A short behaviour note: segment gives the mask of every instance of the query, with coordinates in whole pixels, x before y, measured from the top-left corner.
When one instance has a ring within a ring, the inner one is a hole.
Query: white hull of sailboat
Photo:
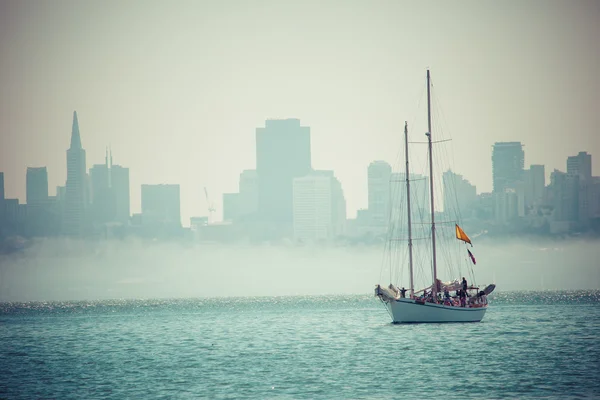
[[[419,303],[414,300],[401,298],[396,300],[386,301],[385,304],[391,316],[394,323],[449,323],[480,322],[483,318],[488,306],[474,308],[450,306],[445,306],[440,304],[426,303]]]

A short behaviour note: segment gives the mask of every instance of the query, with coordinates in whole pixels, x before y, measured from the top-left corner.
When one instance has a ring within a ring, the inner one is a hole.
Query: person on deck
[[[460,303],[461,307],[465,307],[466,305],[466,291],[464,290],[460,290]]]
[[[462,289],[466,302],[466,298],[470,296],[467,290],[468,289],[468,285],[467,281],[464,276],[462,279]]]
[[[401,297],[401,298],[405,298],[406,289],[403,286],[400,291]]]
[[[445,288],[444,291],[444,304],[447,305],[452,305],[449,292],[447,288]]]

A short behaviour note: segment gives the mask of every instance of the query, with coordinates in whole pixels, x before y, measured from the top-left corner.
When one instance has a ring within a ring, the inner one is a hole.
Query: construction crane
[[[213,202],[210,201],[209,195],[206,187],[204,187],[204,190],[207,204],[208,208],[208,214],[209,212],[208,219],[208,223],[212,223],[213,221],[213,214],[216,210]]]

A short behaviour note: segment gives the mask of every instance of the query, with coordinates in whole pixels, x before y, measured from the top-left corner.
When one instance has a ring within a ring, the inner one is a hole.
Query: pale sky
[[[255,130],[269,118],[298,118],[311,129],[313,168],[334,170],[346,194],[349,218],[367,205],[367,164],[382,158],[397,167],[404,120],[408,120],[418,141],[424,139],[425,120],[422,96],[426,68],[431,68],[436,95],[444,117],[444,136],[453,137],[454,170],[469,179],[480,192],[491,190],[491,145],[497,141],[523,141],[527,164],[545,164],[547,175],[555,168],[566,170],[566,157],[585,150],[593,155],[593,173],[600,176],[600,11],[599,1],[303,1],[4,1],[0,1],[0,170],[5,173],[6,196],[25,201],[25,174],[27,166],[48,166],[50,194],[66,180],[66,150],[69,145],[73,110],[78,112],[83,147],[87,150],[87,167],[103,162],[106,145],[112,145],[114,162],[130,168],[132,212],[140,212],[140,184],[180,183],[182,222],[187,227],[190,216],[208,214],[202,187],[207,187],[221,217],[222,193],[237,191],[240,171],[255,168]]]

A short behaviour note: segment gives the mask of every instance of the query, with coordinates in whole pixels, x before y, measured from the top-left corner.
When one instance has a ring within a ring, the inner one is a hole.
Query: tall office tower
[[[111,160],[111,190],[112,188],[115,204],[115,208],[114,221],[124,223],[122,224],[127,224],[130,218],[130,191],[129,168],[118,165],[113,165]]]
[[[86,211],[88,202],[87,193],[88,195],[86,167],[86,153],[82,146],[76,110],[73,115],[73,121],[70,147],[67,151],[67,172],[66,193],[63,226],[63,233],[70,236],[80,236],[87,232],[87,215]]]
[[[528,170],[524,170],[523,179],[525,194],[525,207],[529,207],[541,204],[544,195],[545,181],[545,169],[544,165],[531,165]]]
[[[572,156],[568,157],[567,162],[567,174],[572,175],[579,175],[580,180],[587,181],[591,179],[592,175],[592,159],[591,155],[586,152],[579,152],[577,156]]]
[[[493,192],[503,192],[507,188],[515,188],[516,184],[522,179],[524,164],[524,153],[521,142],[498,142],[493,145],[492,163],[493,175]]]
[[[556,221],[567,221],[574,222],[579,219],[579,179],[577,175],[566,173],[556,170],[551,173],[550,180],[550,184],[548,187],[549,203],[554,207],[553,218]]]
[[[241,207],[240,193],[223,193],[222,207],[223,209],[223,221],[228,222],[236,222],[242,218]]]
[[[291,226],[293,219],[293,178],[306,176],[310,172],[311,168],[310,127],[300,126],[300,119],[286,119],[282,120],[267,120],[264,127],[256,128],[256,172],[258,176],[258,201],[259,217],[262,221]]]
[[[384,161],[373,161],[368,168],[368,210],[371,224],[379,226],[386,226],[390,217],[390,191],[391,185],[390,181],[392,173],[390,165]]]
[[[26,203],[29,205],[42,204],[47,202],[48,198],[48,176],[46,167],[42,167],[36,168],[28,166],[26,176]]]
[[[26,231],[28,235],[35,236],[45,236],[51,233],[58,233],[56,225],[60,221],[51,219],[51,213],[52,209],[48,194],[48,176],[46,167],[42,167],[36,168],[28,167],[26,175]]]
[[[176,184],[169,184],[149,185],[145,184],[141,186],[142,221],[144,225],[162,226],[181,227],[180,202],[180,185]]]
[[[258,211],[258,195],[259,191],[258,180],[258,176],[256,170],[244,170],[240,175],[239,179],[240,209],[242,216],[248,216],[254,214]]]
[[[578,191],[578,221],[583,229],[588,227],[592,218],[594,218],[594,209],[595,195],[594,182],[592,176],[592,156],[586,152],[580,152],[575,156],[571,156],[567,158],[567,174],[575,177],[579,180]]]
[[[112,151],[109,156],[108,149],[105,158],[105,164],[98,164],[93,166],[90,170],[90,174],[92,198],[93,221],[100,224],[110,222],[119,222],[124,224],[128,222],[130,214],[129,170],[119,165],[114,165],[112,161]]]
[[[99,164],[93,165],[89,172],[91,199],[91,204],[90,215],[94,224],[102,224],[113,221],[114,212],[115,210],[113,194],[111,190],[109,157],[107,151],[104,164]]]
[[[294,202],[293,206],[294,238],[302,240],[315,240],[332,239],[344,233],[346,214],[346,204],[340,182],[335,178],[332,171],[314,171],[305,177],[295,178],[293,182],[293,194]]]
[[[239,189],[237,193],[223,193],[223,221],[235,221],[237,222],[245,220],[254,219],[258,210],[258,179],[256,170],[245,170],[240,174],[239,181]]]
[[[470,211],[477,200],[476,187],[473,185],[461,175],[449,170],[443,173],[443,186],[444,212],[449,216],[453,217],[457,215],[464,218],[469,217]]]
[[[430,219],[430,210],[429,181],[429,177],[419,174],[410,173],[410,178],[411,206],[411,214],[413,222],[423,222]],[[396,224],[400,218],[405,218],[407,202],[406,201],[406,174],[402,172],[400,173],[392,173],[390,180],[390,194],[392,210],[391,217]]]

